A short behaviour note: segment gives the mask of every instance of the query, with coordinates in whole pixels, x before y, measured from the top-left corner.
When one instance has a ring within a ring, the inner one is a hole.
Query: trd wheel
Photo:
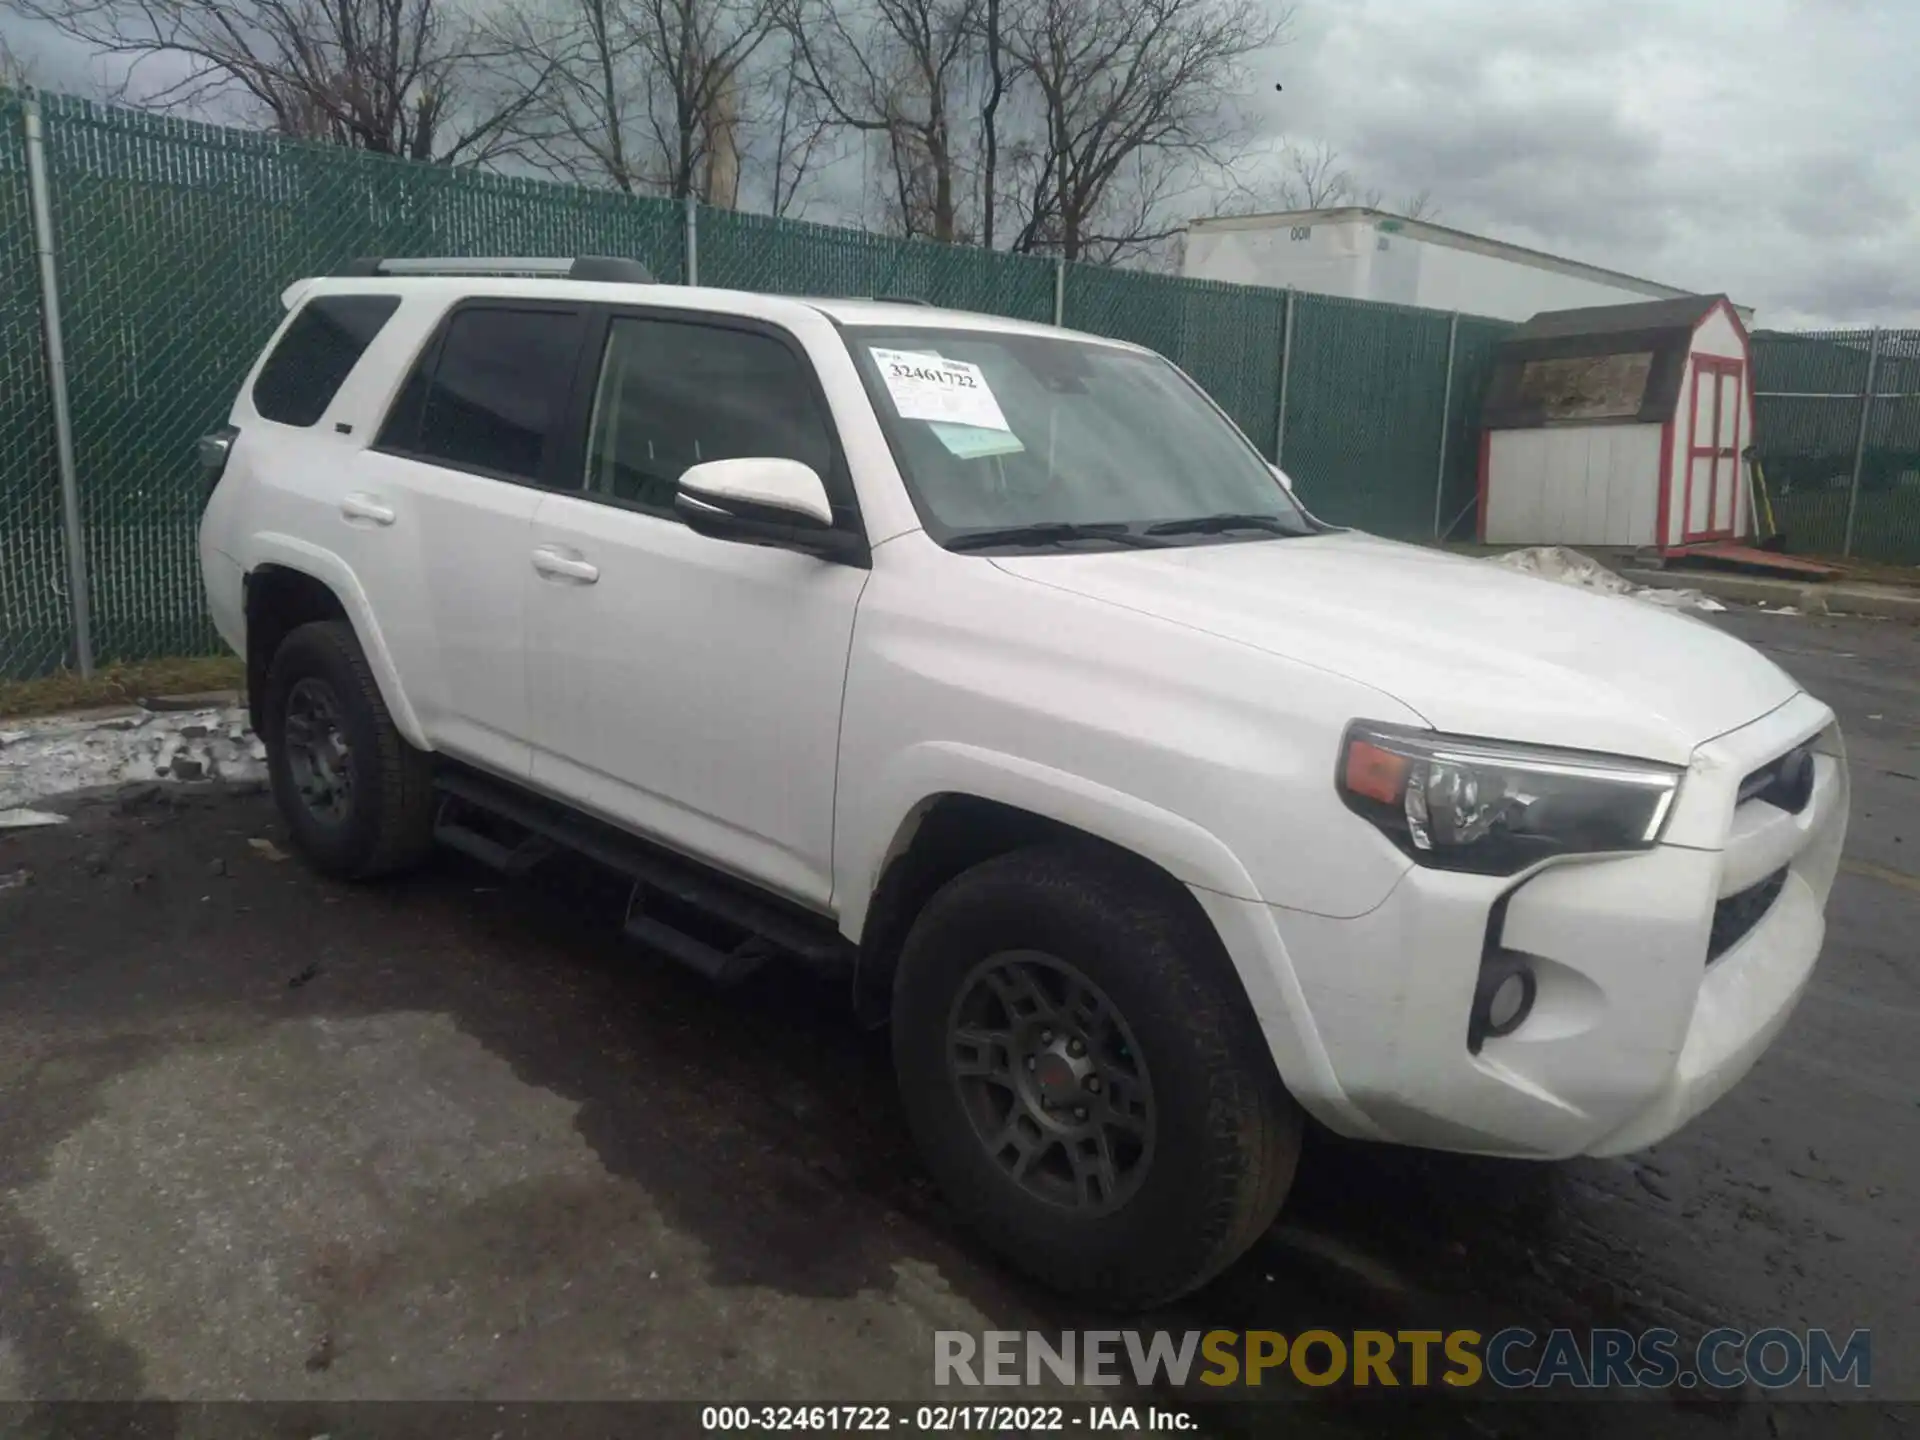
[[[346,622],[330,621],[302,625],[287,636],[269,664],[263,713],[270,783],[297,848],[319,869],[348,878],[369,878],[410,867],[432,848],[431,758],[407,745],[395,729],[358,641]]]
[[[344,731],[339,698],[329,682],[313,675],[298,680],[289,692],[281,723],[281,740],[292,785],[308,815],[316,823],[330,827],[342,826],[351,818],[352,784],[351,752]]]
[[[1089,1216],[1111,1212],[1131,1199],[1151,1165],[1156,1117],[1151,1082],[1132,1031],[1102,990],[1068,961],[1037,950],[990,954],[963,982],[950,1013],[947,1035],[948,1073],[978,1138],[1008,1177],[1032,1197]]]
[[[1202,1284],[1237,1257],[1270,1225],[1290,1184],[1300,1144],[1301,1114],[1282,1086],[1238,980],[1206,918],[1168,877],[1136,860],[1090,847],[1050,844],[997,857],[955,878],[929,901],[903,946],[894,995],[893,1052],[908,1120],[928,1166],[964,1218],[1013,1263],[1056,1288],[1117,1307],[1151,1306]]]

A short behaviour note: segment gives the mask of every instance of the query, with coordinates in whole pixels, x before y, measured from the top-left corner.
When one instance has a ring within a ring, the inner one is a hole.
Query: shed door
[[[1684,542],[1728,538],[1734,535],[1740,468],[1743,363],[1736,359],[1696,355],[1693,360],[1683,536]]]

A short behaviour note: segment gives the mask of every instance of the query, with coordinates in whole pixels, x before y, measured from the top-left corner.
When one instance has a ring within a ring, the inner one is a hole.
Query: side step
[[[460,822],[456,806],[443,799],[435,819],[433,834],[437,843],[460,852],[488,867],[510,876],[523,876],[554,852],[554,846],[543,837],[530,833],[511,847]]]
[[[774,897],[758,895],[739,882],[595,820],[500,781],[462,769],[445,768],[434,781],[444,797],[435,826],[435,839],[505,874],[522,874],[561,847],[633,880],[624,932],[721,984],[735,983],[780,953],[822,968],[851,969],[856,951],[828,922]],[[699,912],[748,937],[726,950],[675,926],[669,918],[650,912],[649,902],[660,898]],[[526,834],[517,844],[504,843],[463,822],[450,799],[506,821]]]

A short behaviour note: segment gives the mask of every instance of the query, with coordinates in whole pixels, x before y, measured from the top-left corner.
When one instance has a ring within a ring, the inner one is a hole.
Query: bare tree
[[[19,53],[4,34],[0,34],[0,89],[19,90],[33,85],[36,66],[34,60]]]
[[[525,149],[548,169],[583,183],[605,184],[629,193],[657,191],[731,205],[737,192],[748,63],[774,30],[774,0],[557,0],[552,10],[506,17],[491,29],[504,51],[515,55],[519,71],[549,76],[538,98],[523,111],[514,127]]]
[[[1410,220],[1431,222],[1437,220],[1441,213],[1441,207],[1435,200],[1430,190],[1424,187],[1409,196],[1398,205],[1397,213]]]
[[[789,46],[778,64],[768,64],[765,83],[758,87],[761,98],[759,122],[751,127],[749,150],[765,149],[766,190],[769,212],[777,217],[803,213],[807,204],[805,193],[817,167],[832,157],[832,135],[838,124],[818,94],[806,81]]]
[[[980,0],[822,0],[817,10],[787,12],[796,68],[837,125],[884,144],[888,163],[886,220],[898,233],[949,242],[962,237],[959,204],[967,138],[964,99],[976,46]]]
[[[981,182],[982,207],[981,244],[991,250],[996,242],[996,203],[999,178],[999,113],[1008,85],[1007,63],[1001,26],[1002,0],[984,0],[982,45],[988,74],[987,91],[981,111],[983,159]]]
[[[665,189],[674,197],[694,195],[714,203],[733,203],[727,174],[737,177],[738,129],[745,66],[775,30],[778,0],[632,0],[646,57],[649,98],[647,117],[654,141],[665,162]]]
[[[475,162],[499,157],[513,146],[515,123],[547,79],[540,71],[509,74],[471,7],[458,0],[3,0],[7,9],[41,21],[123,68],[117,96],[155,108],[221,113],[237,109],[278,132],[419,160]],[[150,89],[141,83],[143,67],[164,59],[175,78]]]
[[[1007,45],[1030,92],[1039,138],[1022,173],[1023,223],[1013,245],[1022,250],[1055,250],[1068,259],[1118,260],[1167,241],[1181,226],[1161,202],[1189,188],[1205,166],[1228,167],[1245,133],[1234,106],[1245,87],[1244,64],[1249,56],[1281,39],[1289,17],[1258,0],[1016,0],[1006,23]],[[1121,204],[1117,183],[1128,176],[1129,203]]]
[[[517,119],[516,130],[528,159],[552,172],[581,183],[604,185],[632,195],[655,187],[660,180],[648,163],[644,113],[646,98],[641,82],[646,53],[622,0],[568,0],[557,10],[502,14],[495,22],[494,39],[516,66],[545,73],[548,82]]]
[[[1286,151],[1287,172],[1279,184],[1285,209],[1319,209],[1359,200],[1353,176],[1343,163],[1338,151],[1325,141],[1310,145],[1288,144]]]
[[[1429,190],[1421,189],[1396,206],[1388,205],[1384,191],[1377,187],[1361,187],[1336,148],[1324,141],[1308,143],[1289,142],[1282,148],[1280,172],[1261,183],[1250,183],[1238,176],[1225,175],[1226,189],[1211,211],[1219,216],[1320,209],[1351,205],[1372,209],[1387,209],[1409,220],[1434,219],[1440,211]]]

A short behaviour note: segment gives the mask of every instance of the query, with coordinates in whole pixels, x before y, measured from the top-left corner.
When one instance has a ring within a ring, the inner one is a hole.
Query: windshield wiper
[[[1082,540],[1105,540],[1133,546],[1155,546],[1157,542],[1138,532],[1131,531],[1124,522],[1073,523],[1055,521],[968,531],[952,537],[944,542],[947,549],[954,551],[1007,547],[1040,547]]]
[[[1144,533],[1148,535],[1214,534],[1237,530],[1260,530],[1275,534],[1297,536],[1305,533],[1293,522],[1285,517],[1258,513],[1219,513],[1155,523],[1147,526]]]

